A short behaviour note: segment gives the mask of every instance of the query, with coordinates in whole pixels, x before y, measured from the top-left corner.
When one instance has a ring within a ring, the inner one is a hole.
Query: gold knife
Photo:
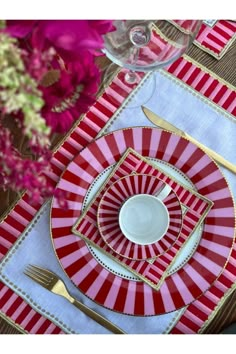
[[[198,141],[180,129],[176,127],[170,123],[161,118],[156,114],[147,108],[143,106],[141,108],[148,119],[157,126],[164,129],[175,133],[181,136],[186,138],[193,143],[199,147],[203,150],[213,159],[218,163],[230,170],[232,172],[236,174],[236,165],[233,164],[225,159],[220,155],[214,151],[202,144]]]

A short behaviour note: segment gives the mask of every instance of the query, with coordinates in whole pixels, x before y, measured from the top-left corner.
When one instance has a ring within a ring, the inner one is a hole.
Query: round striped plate
[[[151,244],[143,245],[138,244],[131,241],[126,238],[121,231],[119,224],[119,211],[124,202],[130,197],[137,194],[144,194],[155,195],[160,198],[163,192],[163,188],[168,185],[156,177],[142,174],[136,174],[134,175],[129,175],[120,179],[111,185],[104,194],[99,204],[98,211],[98,227],[101,235],[110,248],[118,254],[130,259],[141,260],[157,257],[167,251],[176,241],[180,233],[182,225],[182,212],[181,205],[178,198],[172,189],[168,190],[168,195],[163,195],[164,199],[162,201],[166,207],[169,213],[170,219],[169,227],[165,235],[158,241]]]
[[[199,148],[187,140],[169,132],[156,128],[136,127],[117,131],[97,139],[86,148],[70,163],[60,179],[57,188],[68,192],[68,210],[59,207],[55,198],[52,203],[51,218],[51,229],[54,248],[62,267],[68,276],[83,293],[96,302],[112,310],[133,315],[156,315],[173,311],[191,303],[210,287],[224,269],[231,251],[235,232],[235,221],[234,202],[227,183],[218,166]],[[201,241],[196,251],[187,263],[175,273],[166,278],[158,292],[153,289],[145,283],[126,279],[114,274],[105,268],[95,259],[84,241],[72,233],[71,229],[81,214],[82,203],[90,185],[101,172],[110,165],[118,162],[128,147],[132,148],[142,155],[164,160],[176,167],[192,181],[199,193],[215,202],[205,219]]]

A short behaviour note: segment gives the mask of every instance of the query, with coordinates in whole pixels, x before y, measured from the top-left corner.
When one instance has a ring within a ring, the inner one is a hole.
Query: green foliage
[[[4,114],[18,113],[19,111],[23,113],[23,118],[25,130],[24,132],[30,139],[35,132],[40,136],[42,135],[45,144],[46,139],[45,135],[49,135],[50,131],[40,113],[44,103],[41,92],[37,87],[37,83],[26,71],[21,55],[21,50],[18,48],[16,39],[12,38],[4,32],[0,32],[0,111]],[[5,25],[0,20],[0,28]]]

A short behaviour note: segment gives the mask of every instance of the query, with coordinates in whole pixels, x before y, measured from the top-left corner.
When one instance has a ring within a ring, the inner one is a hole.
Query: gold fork
[[[88,316],[98,323],[112,332],[116,334],[125,334],[125,332],[117,326],[108,320],[104,317],[70,295],[63,281],[54,273],[50,271],[35,265],[30,265],[25,269],[24,273],[28,276],[33,280],[48,290],[58,295],[62,296],[72,303],[75,306]]]

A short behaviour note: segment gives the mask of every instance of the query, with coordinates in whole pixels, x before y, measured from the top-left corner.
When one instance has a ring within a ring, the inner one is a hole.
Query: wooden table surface
[[[186,54],[206,68],[235,87],[236,87],[236,40],[231,46],[223,57],[219,60],[214,58],[194,45],[192,45]],[[208,324],[202,333],[209,334],[216,334],[220,333],[230,325],[236,322],[236,290],[234,290],[223,302],[217,311],[213,319]],[[10,190],[4,191],[0,189],[0,221],[7,214],[9,209],[15,204],[19,197],[16,193]],[[19,334],[21,333],[3,318],[0,317],[0,334]],[[21,150],[26,156],[28,153],[24,143],[20,138],[20,133],[14,125],[11,128],[15,136],[15,143]],[[98,62],[99,66],[103,69],[110,63],[105,57],[99,57]],[[55,135],[52,139],[52,148],[58,144],[63,139],[63,135]]]

